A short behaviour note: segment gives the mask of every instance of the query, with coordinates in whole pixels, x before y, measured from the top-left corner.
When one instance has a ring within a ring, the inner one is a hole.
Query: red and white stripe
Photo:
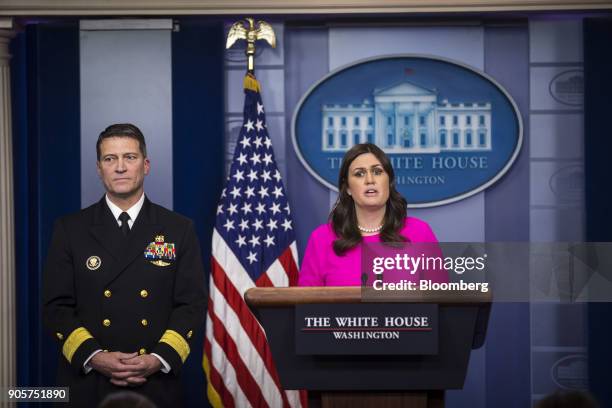
[[[220,234],[215,229],[213,233],[212,266],[208,315],[206,325],[205,356],[210,366],[209,386],[212,386],[220,398],[222,406],[251,407],[302,407],[302,401],[299,391],[283,391],[273,361],[272,355],[267,343],[264,330],[249,309],[244,300],[244,294],[249,288],[257,286],[287,286],[297,284],[297,253],[295,241],[285,251],[255,283],[250,277]]]

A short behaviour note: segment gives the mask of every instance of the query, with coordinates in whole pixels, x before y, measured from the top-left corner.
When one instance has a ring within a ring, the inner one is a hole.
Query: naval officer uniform
[[[126,353],[153,354],[162,362],[162,369],[148,377],[143,385],[129,388],[150,397],[158,406],[180,406],[182,402],[180,378],[181,368],[190,352],[195,332],[202,326],[205,316],[204,275],[199,244],[191,220],[150,202],[143,194],[139,202],[127,212],[137,213],[130,217],[131,228],[126,235],[119,226],[118,218],[111,209],[117,212],[117,207],[105,196],[97,203],[74,214],[56,220],[44,274],[43,287],[43,319],[46,327],[58,341],[62,353],[58,366],[58,386],[70,386],[70,401],[73,406],[94,406],[109,393],[126,389],[112,384],[109,379],[86,365],[96,352],[118,351]]]

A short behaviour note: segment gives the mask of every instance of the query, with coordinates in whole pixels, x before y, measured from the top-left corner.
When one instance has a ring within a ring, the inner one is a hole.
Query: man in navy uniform
[[[45,325],[60,344],[62,355],[58,367],[58,386],[70,386],[70,401],[76,406],[94,406],[109,393],[128,387],[151,398],[159,406],[180,406],[182,402],[179,374],[192,346],[193,335],[203,324],[205,313],[204,277],[199,244],[191,220],[148,201],[144,193],[143,182],[150,169],[144,137],[136,126],[129,124],[116,124],[108,127],[100,134],[97,144],[97,171],[107,192],[99,202],[74,214],[63,217],[56,221],[45,269],[43,287],[43,317]]]

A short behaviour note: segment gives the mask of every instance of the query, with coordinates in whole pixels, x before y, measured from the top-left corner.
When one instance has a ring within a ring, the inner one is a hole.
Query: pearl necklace
[[[379,231],[382,230],[383,226],[383,224],[382,224],[377,227],[373,228],[367,228],[363,227],[360,225],[358,225],[358,229],[362,232],[367,233],[374,233]]]

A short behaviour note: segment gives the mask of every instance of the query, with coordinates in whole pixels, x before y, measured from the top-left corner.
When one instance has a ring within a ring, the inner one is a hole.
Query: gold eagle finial
[[[247,41],[246,53],[248,61],[248,72],[253,73],[254,67],[255,42],[258,40],[265,40],[272,48],[276,48],[276,38],[272,26],[268,23],[264,21],[258,21],[255,25],[254,18],[247,18],[245,19],[234,23],[229,30],[226,43],[226,49],[231,48],[237,41],[242,39]]]

